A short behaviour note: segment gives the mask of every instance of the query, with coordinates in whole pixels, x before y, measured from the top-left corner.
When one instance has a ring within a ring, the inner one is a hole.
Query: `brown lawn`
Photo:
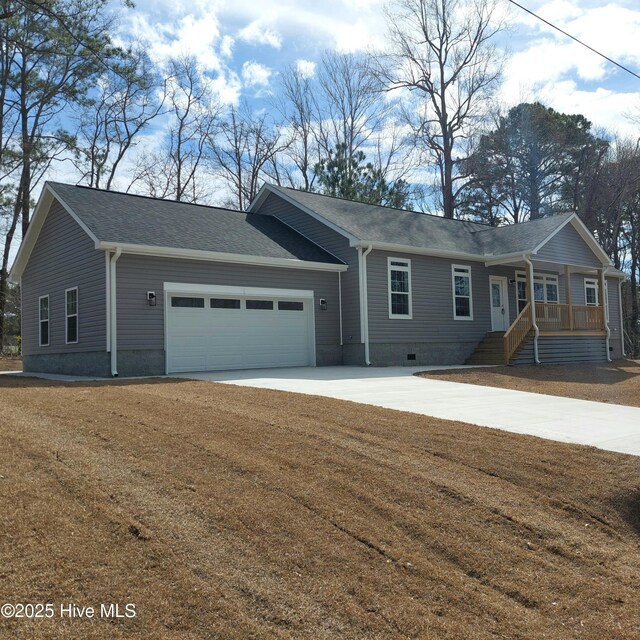
[[[54,620],[0,620],[0,637],[24,640],[150,638],[155,639],[276,638],[589,639],[628,640],[638,637],[640,573],[640,458],[323,398],[200,382],[163,380],[68,384],[2,376],[0,385],[0,601],[56,604]],[[59,603],[98,607],[100,603],[135,603],[138,616],[132,619],[59,619]]]
[[[486,368],[423,372],[417,375],[425,377],[436,377],[442,380],[518,390],[523,391],[640,407],[640,361],[620,360],[609,363],[595,364],[585,363],[568,365],[506,366]]]
[[[18,357],[0,356],[0,371],[22,371],[22,358]]]

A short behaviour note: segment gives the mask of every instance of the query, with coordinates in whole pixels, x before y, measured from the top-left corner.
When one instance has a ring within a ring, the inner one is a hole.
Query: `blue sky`
[[[148,42],[151,57],[159,63],[176,54],[187,53],[194,55],[215,80],[214,85],[224,101],[260,100],[277,91],[278,73],[289,64],[306,64],[311,71],[323,50],[354,51],[381,47],[384,43],[385,27],[382,2],[378,0],[329,0],[313,3],[290,0],[196,0],[190,1],[138,0],[135,10],[124,10],[121,23],[122,34],[134,33]],[[504,1],[508,30],[500,40],[509,50],[500,98],[509,106],[524,100],[538,99],[561,111],[583,113],[596,125],[633,135],[636,127],[625,118],[631,112],[640,110],[640,81],[625,73]],[[640,7],[637,0],[520,0],[522,4],[635,70],[640,71]]]

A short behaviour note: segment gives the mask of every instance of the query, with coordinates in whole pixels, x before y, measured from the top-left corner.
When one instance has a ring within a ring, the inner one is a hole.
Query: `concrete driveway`
[[[640,409],[603,403],[415,377],[414,372],[428,370],[430,367],[395,367],[375,368],[353,367],[305,367],[305,368],[271,369],[182,374],[176,377],[222,382],[239,385],[273,389],[324,396],[463,422],[541,437],[562,442],[585,444],[607,450],[636,455],[640,455]]]

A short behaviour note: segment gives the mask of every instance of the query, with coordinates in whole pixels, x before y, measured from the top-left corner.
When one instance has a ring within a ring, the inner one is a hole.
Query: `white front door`
[[[490,276],[490,294],[491,316],[492,331],[506,331],[509,326],[508,293],[507,292],[507,277]]]

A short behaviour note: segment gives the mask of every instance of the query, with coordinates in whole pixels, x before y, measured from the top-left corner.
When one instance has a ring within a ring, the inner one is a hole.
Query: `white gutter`
[[[95,247],[100,250],[119,251],[127,254],[136,255],[186,259],[252,265],[270,267],[279,267],[323,271],[346,271],[348,267],[344,264],[336,264],[307,261],[296,259],[267,257],[197,250],[122,243],[100,242]]]
[[[606,353],[607,361],[611,363],[610,348],[610,335],[611,335],[608,318],[608,301],[606,293],[607,293],[605,285],[604,266],[599,270],[600,288],[603,300],[601,302],[603,310],[603,317],[606,333],[606,338],[605,342],[606,346]]]
[[[343,322],[342,299],[341,273],[342,272],[338,272],[338,276],[339,310],[339,320],[340,342],[340,346],[343,346],[344,342],[343,341]]]
[[[111,374],[114,378],[118,376],[117,365],[117,330],[116,295],[116,263],[122,252],[120,248],[117,248],[110,261],[110,321],[111,353]]]
[[[373,248],[370,243],[364,252],[362,246],[357,247],[359,264],[360,313],[361,325],[361,341],[364,345],[365,355],[365,365],[371,366],[370,358],[370,354],[368,324],[368,305],[367,282],[367,265],[366,258]]]
[[[538,346],[539,332],[540,334],[539,328],[536,321],[535,306],[534,279],[533,264],[527,255],[523,253],[522,257],[524,262],[528,265],[530,290],[529,292],[531,304],[532,322],[534,330],[534,358],[535,364],[541,364],[539,359]]]
[[[625,332],[624,327],[623,311],[622,300],[622,280],[620,279],[618,280],[619,298],[619,309],[620,329],[620,333],[621,349],[622,357],[626,356],[625,350],[624,335]]]

